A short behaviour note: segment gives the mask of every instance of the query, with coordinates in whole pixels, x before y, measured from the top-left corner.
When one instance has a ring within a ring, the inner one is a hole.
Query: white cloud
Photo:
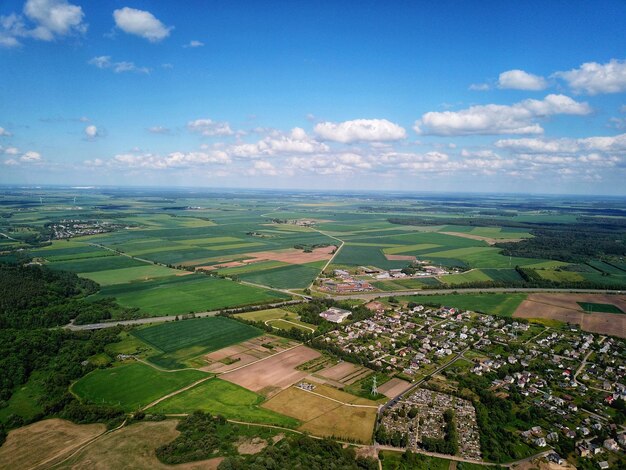
[[[160,170],[175,168],[186,168],[204,166],[214,164],[228,164],[231,160],[225,152],[219,151],[214,151],[210,152],[174,152],[164,156],[147,153],[141,154],[131,153],[115,155],[111,161],[110,165],[130,168],[138,168]],[[93,166],[93,160],[89,162]]]
[[[99,135],[97,127],[94,125],[90,125],[86,127],[85,126],[84,132],[88,140],[89,139],[94,139]]]
[[[34,162],[41,161],[41,155],[37,152],[33,151],[29,151],[25,153],[20,157],[20,161],[25,162]]]
[[[203,47],[205,44],[203,42],[196,40],[191,40],[189,43],[184,45],[183,47],[188,48],[192,48]]]
[[[154,126],[147,129],[150,133],[163,135],[168,134],[171,132],[169,128],[162,126]]]
[[[613,59],[605,64],[601,64],[594,62],[583,63],[578,69],[574,69],[567,71],[557,72],[553,75],[566,81],[572,90],[577,93],[586,93],[593,95],[607,93],[614,93],[626,91],[626,61]]]
[[[491,86],[487,83],[480,83],[478,84],[472,84],[469,86],[469,90],[474,91],[485,91],[490,90]]]
[[[329,151],[329,147],[325,144],[317,141],[309,136],[302,128],[294,128],[288,133],[284,133],[277,131],[272,131],[270,135],[259,141],[254,143],[246,143],[236,144],[227,149],[232,156],[242,158],[253,158],[263,156],[271,156],[283,154],[301,154],[324,153]]]
[[[19,165],[19,162],[14,159],[9,159],[4,161],[4,164],[8,166],[15,166]]]
[[[32,38],[47,41],[51,41],[59,37],[85,33],[88,25],[83,22],[84,14],[81,7],[69,3],[65,0],[27,0],[23,8],[24,16],[13,13],[9,15],[0,17],[0,46],[7,47],[15,47],[21,45],[19,38]],[[26,17],[31,23],[30,27],[25,24]]]
[[[233,135],[234,133],[227,122],[217,122],[207,118],[208,119],[199,119],[187,122],[187,128],[192,132],[197,132],[204,136],[224,136]]]
[[[528,99],[512,105],[498,105],[494,104],[478,105],[459,111],[431,112],[425,113],[420,120],[416,121],[413,129],[419,134],[425,134],[446,136],[459,135],[521,134],[539,134],[543,132],[543,128],[535,121],[539,118],[558,114],[581,115],[589,114],[592,108],[586,103],[580,103],[564,95],[550,94],[542,100]]]
[[[532,138],[514,139],[506,139],[498,140],[495,144],[496,147],[506,149],[516,153],[535,154],[574,154],[580,152],[626,153],[626,133],[613,136],[594,136],[585,138],[573,139],[564,138],[562,139],[536,139]]]
[[[169,36],[170,32],[174,27],[167,27],[153,15],[150,12],[126,7],[115,10],[113,14],[116,26],[126,33],[136,35],[144,38],[151,42],[158,42]]]
[[[150,69],[147,67],[141,67],[136,65],[132,62],[125,61],[117,62],[112,62],[111,56],[96,56],[89,60],[87,64],[93,65],[98,68],[103,69],[112,69],[115,73],[132,72],[148,74],[150,73]]]
[[[504,72],[499,75],[498,87],[502,89],[511,89],[535,91],[544,90],[548,86],[547,82],[543,77],[528,73],[522,70],[515,69]]]
[[[339,123],[327,122],[318,123],[314,128],[315,133],[323,139],[343,143],[349,143],[363,141],[392,141],[404,139],[406,136],[406,130],[400,126],[385,119],[358,119]]]
[[[20,152],[18,148],[14,147],[9,147],[5,149],[4,148],[4,153],[8,155],[18,155]]]
[[[0,136],[8,137],[12,136],[12,134],[4,129],[5,128],[0,127]]]

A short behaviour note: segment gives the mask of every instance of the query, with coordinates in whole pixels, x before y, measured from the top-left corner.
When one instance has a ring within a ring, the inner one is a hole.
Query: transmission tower
[[[374,376],[373,379],[371,394],[373,395],[377,395],[378,394],[377,385],[376,376]]]

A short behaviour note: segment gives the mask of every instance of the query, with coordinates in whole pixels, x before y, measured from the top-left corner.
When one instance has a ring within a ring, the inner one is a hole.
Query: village
[[[51,238],[56,239],[67,239],[76,237],[106,233],[125,228],[130,228],[123,225],[111,223],[106,221],[88,221],[77,219],[65,219],[58,222],[52,223],[47,226],[52,231]]]
[[[611,421],[617,410],[610,405],[626,399],[626,342],[620,339],[582,332],[575,327],[553,328],[521,320],[481,314],[449,307],[435,307],[410,303],[405,306],[389,305],[374,300],[366,305],[374,314],[369,319],[343,324],[350,311],[340,309],[327,319],[339,324],[339,328],[326,334],[325,341],[333,343],[346,353],[358,356],[370,367],[410,383],[434,379],[440,385],[459,373],[490,377],[492,391],[499,397],[514,400],[516,408],[542,410],[530,418],[538,424],[518,431],[526,444],[543,451],[563,440],[573,445],[581,458],[593,459],[599,468],[611,468],[611,453],[623,454],[626,449],[626,429],[616,427]],[[463,431],[464,446],[461,455],[476,456],[480,448],[469,444],[473,435],[471,413],[462,406],[463,401],[453,395],[417,388],[407,396],[401,396],[390,400],[380,422],[390,432],[401,432],[407,448],[417,448],[422,437],[441,438],[443,411],[453,409],[458,416],[457,423],[467,422],[471,428]],[[550,458],[557,463],[562,457],[555,453]],[[462,412],[467,419],[461,421]]]

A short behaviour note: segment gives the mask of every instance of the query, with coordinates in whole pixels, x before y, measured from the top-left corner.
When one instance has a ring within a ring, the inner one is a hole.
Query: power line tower
[[[374,396],[378,394],[377,385],[376,375],[375,377],[374,375],[373,380],[371,394]]]

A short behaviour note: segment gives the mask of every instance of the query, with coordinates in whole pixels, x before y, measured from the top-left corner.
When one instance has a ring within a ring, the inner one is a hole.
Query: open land
[[[48,467],[54,462],[66,456],[79,447],[105,431],[106,427],[102,424],[78,425],[65,420],[57,419],[48,419],[11,431],[8,436],[6,442],[0,448],[0,468],[5,469]]]
[[[305,346],[300,346],[270,357],[264,360],[242,368],[238,370],[221,375],[221,378],[267,396],[272,395],[300,380],[309,374],[296,369],[296,367],[319,356],[319,352]]]
[[[599,312],[587,313],[579,303],[605,304],[614,305],[624,312],[626,308],[626,297],[618,295],[596,294],[530,294],[525,301],[521,303],[513,316],[521,318],[533,318],[555,320],[572,324],[577,324],[585,331],[612,335],[626,338],[626,315],[613,313]]]

